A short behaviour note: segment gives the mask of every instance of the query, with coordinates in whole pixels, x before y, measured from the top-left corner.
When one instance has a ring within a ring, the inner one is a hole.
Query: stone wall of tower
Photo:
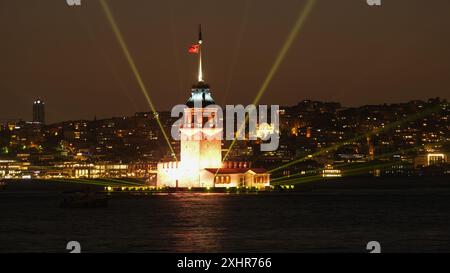
[[[222,128],[210,127],[204,123],[217,115],[217,110],[209,108],[186,108],[184,114],[184,118],[182,126],[180,130],[181,135],[180,152],[180,170],[181,168],[179,187],[209,187],[213,185],[213,180],[202,178],[201,171],[207,168],[220,168],[222,164],[221,151]]]
[[[180,162],[160,162],[157,166],[158,173],[157,180],[157,186],[160,187],[177,187],[177,180],[179,185],[180,181]]]
[[[180,158],[181,162],[180,166],[181,170],[181,187],[200,187],[199,179],[200,145],[199,141],[187,140],[181,140],[180,149]]]
[[[201,171],[207,168],[221,168],[221,140],[185,140],[181,139],[180,164],[181,173],[179,185],[181,187],[206,187],[211,186],[212,181],[203,181],[201,174]]]
[[[211,168],[218,168],[222,167],[221,144],[221,140],[204,140],[200,141],[200,169]]]

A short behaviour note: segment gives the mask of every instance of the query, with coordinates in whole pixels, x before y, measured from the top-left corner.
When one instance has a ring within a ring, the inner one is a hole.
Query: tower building
[[[45,124],[45,104],[42,100],[38,98],[33,103],[33,122],[42,123],[40,124]]]
[[[198,82],[192,86],[191,94],[186,103],[180,127],[180,161],[164,162],[158,163],[158,170],[157,185],[163,187],[197,188],[230,187],[249,186],[261,188],[269,185],[269,175],[266,170],[250,168],[250,163],[246,162],[222,162],[222,141],[223,127],[216,124],[223,124],[217,121],[222,118],[218,114],[217,108],[207,106],[213,106],[215,103],[211,93],[210,86],[203,80],[202,61],[202,48],[203,42],[201,29],[200,27],[198,44],[189,47],[189,53],[198,54]]]

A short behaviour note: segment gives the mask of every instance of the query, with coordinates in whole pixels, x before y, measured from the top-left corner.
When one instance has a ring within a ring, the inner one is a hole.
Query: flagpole
[[[201,51],[202,43],[202,36],[201,25],[199,25],[199,42],[198,40],[199,48],[199,69],[198,80],[199,82],[203,82],[202,64],[202,49]]]
[[[199,48],[199,65],[198,80],[199,82],[203,82],[202,64],[201,45]]]

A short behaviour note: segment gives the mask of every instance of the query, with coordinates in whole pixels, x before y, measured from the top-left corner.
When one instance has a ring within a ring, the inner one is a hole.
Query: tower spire
[[[202,51],[201,49],[203,41],[202,39],[202,35],[201,24],[199,24],[199,38],[198,42],[199,46],[199,63],[198,80],[199,82],[203,82],[202,62]]]

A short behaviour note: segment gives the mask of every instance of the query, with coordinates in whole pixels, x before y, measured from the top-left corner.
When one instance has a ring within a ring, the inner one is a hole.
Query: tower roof
[[[202,81],[192,86],[192,90],[191,95],[186,103],[187,106],[192,108],[196,106],[205,107],[209,105],[214,105],[215,103],[211,95],[210,88],[208,84]]]

